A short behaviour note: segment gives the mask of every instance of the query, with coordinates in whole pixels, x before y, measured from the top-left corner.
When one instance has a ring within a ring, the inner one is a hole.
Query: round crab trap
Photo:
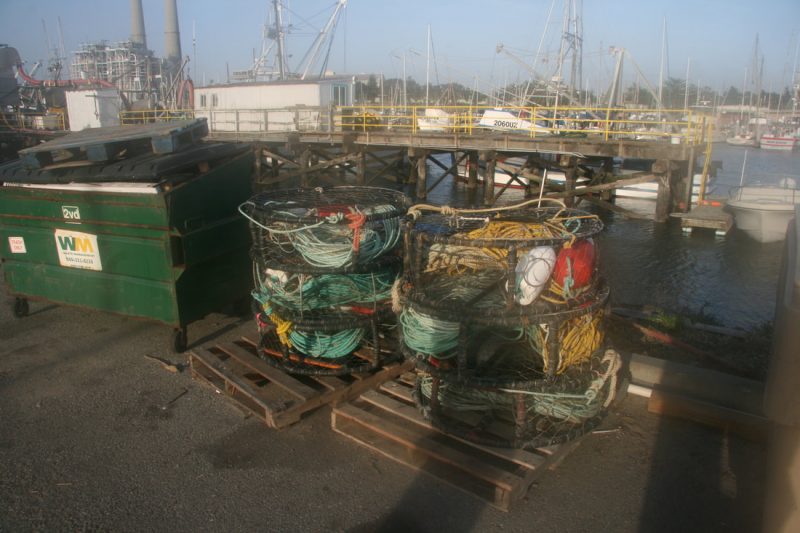
[[[390,307],[383,307],[367,314],[333,317],[320,313],[301,319],[282,316],[274,309],[267,305],[256,316],[261,334],[258,354],[267,363],[289,373],[308,375],[341,375],[374,370],[399,357],[392,339],[393,317]]]
[[[396,256],[387,256],[376,261],[369,269],[363,266],[346,273],[334,273],[312,274],[271,268],[258,261],[253,262],[254,290],[252,294],[260,308],[267,304],[280,308],[288,313],[303,318],[306,314],[323,312],[329,316],[346,315],[353,313],[367,313],[387,304],[391,299],[393,285],[399,274],[401,260]]]
[[[400,192],[381,188],[344,186],[340,187],[272,191],[254,196],[239,207],[239,212],[250,221],[253,245],[252,252],[253,258],[268,268],[308,273],[343,272],[371,262],[394,251],[401,234],[401,220],[410,205],[408,198]]]
[[[596,289],[596,251],[592,237],[602,230],[603,225],[597,216],[566,207],[561,202],[550,200],[553,205],[530,207],[532,201],[505,208],[466,210],[428,206],[414,206],[410,211],[412,218],[407,224],[404,240],[405,262],[404,292],[408,299],[444,311],[457,308],[459,313],[472,312],[477,316],[487,314],[536,315],[552,313],[558,307],[582,305],[582,297]]]
[[[425,417],[431,420],[432,424],[444,431],[470,441],[489,446],[525,449],[530,450],[571,440],[593,429],[600,423],[616,394],[620,357],[613,349],[596,351],[589,360],[571,368],[556,379],[538,387],[520,390],[497,387],[472,387],[446,381],[426,373],[418,374],[414,393],[415,401]]]
[[[442,320],[433,315],[424,313],[415,305],[404,306],[399,318],[400,345],[404,356],[415,361],[417,368],[437,378],[467,386],[482,387],[499,387],[523,390],[538,386],[566,373],[571,367],[584,364],[603,343],[605,335],[603,319],[605,310],[600,301],[595,304],[553,317],[541,317],[534,323],[508,321],[501,324],[492,324]]]

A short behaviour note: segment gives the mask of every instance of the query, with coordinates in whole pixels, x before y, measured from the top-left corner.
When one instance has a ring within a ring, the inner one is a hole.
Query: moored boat
[[[765,150],[786,151],[793,151],[797,145],[797,138],[792,135],[763,135],[760,140],[760,148]]]
[[[788,223],[795,215],[795,206],[800,205],[800,190],[796,188],[796,180],[784,177],[779,186],[748,185],[735,188],[731,191],[731,197],[727,203],[727,208],[733,213],[736,227],[744,232],[757,241],[764,243],[782,241],[785,237]]]
[[[738,134],[731,137],[726,138],[726,143],[730,145],[738,146],[751,147],[758,147],[758,140],[752,135],[738,135]]]

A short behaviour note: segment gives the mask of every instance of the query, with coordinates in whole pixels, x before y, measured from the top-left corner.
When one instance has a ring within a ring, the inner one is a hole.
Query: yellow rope
[[[584,315],[562,323],[559,329],[560,347],[560,356],[559,367],[555,373],[559,374],[563,372],[569,367],[588,361],[591,356],[600,346],[603,340],[603,334],[599,326],[602,320],[602,311],[597,313]]]
[[[490,221],[484,226],[457,236],[468,239],[477,240],[526,240],[542,238],[556,238],[562,235],[563,228],[558,229],[547,223],[534,223],[503,221]],[[481,251],[483,255],[499,262],[504,261],[509,251],[505,248],[497,248],[483,247]],[[528,250],[520,250],[520,254],[524,254]]]
[[[549,294],[542,293],[539,297],[544,300],[554,304],[561,305],[567,304],[569,300],[566,295],[563,286],[557,282],[552,277],[548,289],[552,296],[547,295]],[[591,285],[587,285],[577,289],[572,288],[571,297],[575,298],[579,296],[587,290],[588,290]]]
[[[555,374],[560,374],[570,367],[588,361],[593,353],[599,348],[603,341],[604,336],[600,326],[603,316],[603,312],[599,311],[592,314],[588,314],[563,322],[560,326],[558,331],[560,348],[558,366]],[[545,326],[541,325],[529,328],[528,333],[530,341],[537,351],[541,353],[543,360],[543,368],[546,373],[549,368],[549,353],[546,342],[548,333]]]
[[[270,319],[275,325],[277,334],[281,343],[289,348],[293,346],[289,336],[291,332],[293,324],[291,321],[283,319],[273,312],[268,315]]]

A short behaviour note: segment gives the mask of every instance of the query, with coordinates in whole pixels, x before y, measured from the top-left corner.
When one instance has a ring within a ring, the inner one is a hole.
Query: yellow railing
[[[190,119],[195,118],[195,110],[191,109],[182,109],[178,110],[152,110],[130,111],[123,111],[119,113],[120,123],[124,125],[139,124]]]
[[[29,112],[25,111],[5,112],[0,112],[0,129],[25,130],[38,130],[61,131],[65,130],[66,126],[65,113],[59,110],[58,111],[42,112]]]
[[[601,137],[605,140],[626,138],[644,140],[665,140],[678,144],[699,144],[703,142],[704,134],[703,116],[690,110],[676,109],[640,109],[581,107],[529,107],[505,106],[501,108],[486,106],[447,106],[425,107],[353,106],[338,109],[336,125],[337,129],[362,132],[382,130],[393,130],[413,133],[436,132],[461,132],[469,134],[496,131],[512,132],[531,136]]]
[[[441,132],[450,133],[478,134],[497,131],[525,135],[532,138],[547,137],[587,137],[606,140],[623,139],[662,141],[678,144],[699,145],[705,142],[710,121],[706,115],[689,110],[677,109],[637,109],[589,107],[447,106],[426,107],[356,106],[325,108],[297,106],[283,109],[242,109],[234,110],[212,109],[157,111],[127,111],[120,114],[121,124],[134,124],[204,117],[209,121],[209,131],[245,133],[296,131],[352,131],[359,132],[392,131],[416,134]]]

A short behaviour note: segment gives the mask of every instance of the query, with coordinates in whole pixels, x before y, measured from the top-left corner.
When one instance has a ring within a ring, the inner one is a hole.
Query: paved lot
[[[759,529],[762,487],[764,447],[681,421],[658,418],[647,413],[643,399],[629,397],[604,425],[621,431],[591,436],[554,471],[546,473],[517,508],[505,514],[462,492],[359,447],[330,430],[330,410],[322,408],[296,425],[277,433],[249,417],[208,388],[192,381],[188,372],[169,373],[146,354],[184,361],[168,352],[169,330],[162,325],[96,312],[32,302],[31,316],[17,321],[11,314],[11,301],[2,292],[0,316],[0,531],[102,530],[237,531],[538,531],[753,531]],[[189,346],[254,333],[249,318],[213,315],[189,328]]]

